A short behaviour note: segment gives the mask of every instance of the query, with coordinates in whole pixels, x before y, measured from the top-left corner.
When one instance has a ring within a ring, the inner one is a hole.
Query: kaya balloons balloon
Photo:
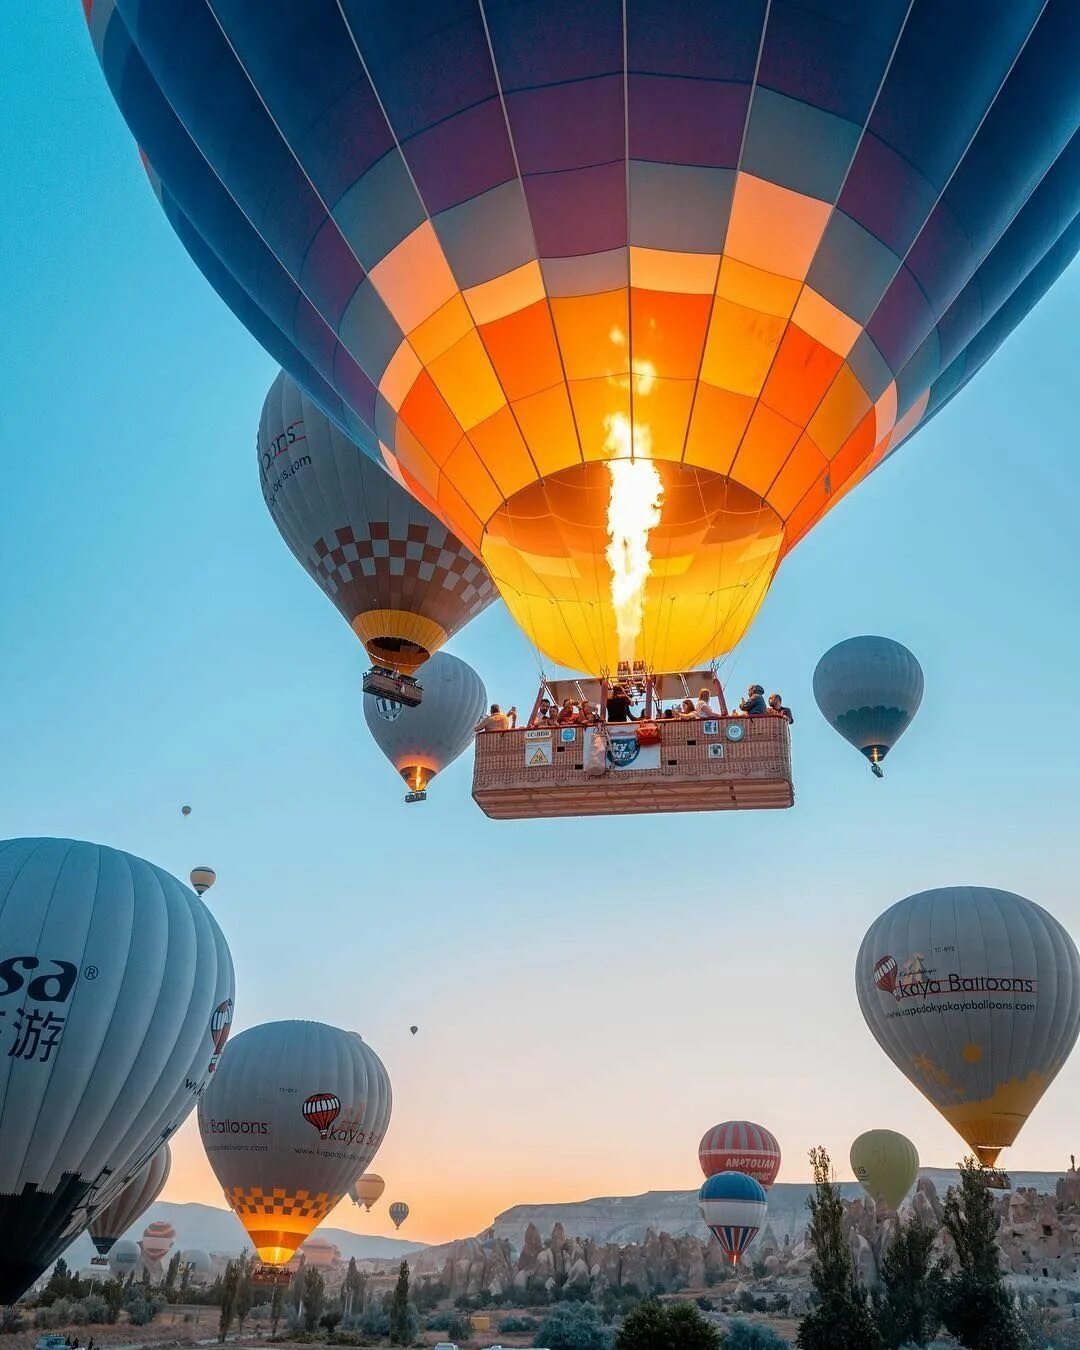
[[[783,559],[822,518],[965,385],[1060,274],[1080,247],[1076,0],[982,4],[911,0],[826,5],[733,0],[536,3],[274,4],[83,0],[93,45],[171,225],[205,276],[264,346],[375,460],[385,460],[488,567],[517,622],[551,661],[595,675],[639,659],[652,672],[698,669],[742,639]]]
[[[132,1227],[158,1196],[166,1184],[171,1168],[171,1152],[168,1144],[163,1144],[112,1202],[98,1211],[89,1224],[89,1233],[100,1256],[107,1256],[118,1239]]]
[[[752,1177],[767,1189],[774,1183],[780,1167],[781,1157],[779,1145],[774,1135],[763,1127],[748,1121],[729,1121],[715,1126],[704,1135],[699,1145],[698,1156],[704,1175],[708,1177],[723,1171],[737,1171]]]
[[[853,1141],[850,1152],[850,1163],[856,1177],[877,1206],[885,1206],[892,1211],[897,1209],[917,1179],[919,1166],[919,1156],[913,1143],[902,1134],[886,1129],[875,1129],[863,1133]]]
[[[986,1166],[993,1166],[1001,1149],[1013,1143],[1023,1124],[1068,1057],[1080,1029],[1080,957],[1071,937],[1053,915],[1020,895],[985,887],[948,887],[915,894],[895,903],[872,924],[861,943],[855,970],[857,997],[868,1027],[886,1054],[952,1125]]]
[[[105,1205],[118,1195],[187,1116],[211,1076],[215,1050],[211,1027],[215,1011],[233,1003],[233,968],[226,943],[212,915],[179,880],[142,859],[103,846],[57,839],[19,839],[0,842],[0,1045],[7,1068],[0,1078],[0,1303],[12,1303]]]
[[[396,1229],[400,1228],[409,1215],[409,1206],[403,1202],[392,1202],[389,1207],[388,1213],[394,1224]]]
[[[405,709],[401,704],[368,694],[363,695],[365,721],[376,743],[405,781],[411,794],[424,792],[433,777],[456,759],[473,741],[475,725],[486,710],[487,695],[480,677],[469,665],[448,653],[439,652],[428,661],[423,671],[424,701],[419,707]]]
[[[227,1047],[210,1087],[199,1102],[199,1126],[207,1156],[230,1205],[247,1231],[262,1263],[285,1264],[364,1172],[382,1142],[391,1114],[391,1089],[387,1072],[375,1052],[356,1034],[316,1022],[284,1021],[255,1026],[235,1038]]]
[[[865,636],[848,639],[832,647],[819,661],[813,676],[814,697],[823,716],[845,739],[869,759],[875,776],[882,777],[881,762],[912,721],[922,701],[924,683],[922,669],[913,654],[904,646],[886,637]]]
[[[495,587],[486,570],[465,545],[381,466],[364,454],[283,371],[266,396],[258,436],[259,469],[264,502],[288,547],[351,626],[375,666],[411,675],[457,631],[496,599]]]
[[[727,1171],[710,1176],[699,1191],[699,1206],[704,1221],[717,1238],[721,1247],[733,1265],[739,1264],[743,1254],[759,1231],[767,1212],[767,1193],[759,1182],[739,1172]]]
[[[359,1179],[354,1187],[355,1193],[354,1199],[357,1204],[362,1204],[368,1212],[381,1196],[385,1188],[385,1180],[376,1173],[364,1173]]]

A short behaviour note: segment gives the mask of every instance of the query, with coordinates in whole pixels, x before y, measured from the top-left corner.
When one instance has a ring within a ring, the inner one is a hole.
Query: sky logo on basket
[[[610,737],[607,753],[609,764],[615,768],[626,768],[636,761],[640,753],[640,746],[635,735],[630,737]]]

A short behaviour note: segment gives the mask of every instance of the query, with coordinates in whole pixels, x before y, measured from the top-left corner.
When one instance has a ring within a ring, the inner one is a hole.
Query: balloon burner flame
[[[610,538],[605,555],[612,572],[611,590],[618,640],[620,661],[633,662],[643,623],[646,585],[652,571],[652,554],[649,548],[649,534],[660,523],[664,484],[655,464],[648,458],[623,458],[606,461],[611,480],[606,529]],[[609,419],[609,443],[630,445],[629,421],[621,414]]]

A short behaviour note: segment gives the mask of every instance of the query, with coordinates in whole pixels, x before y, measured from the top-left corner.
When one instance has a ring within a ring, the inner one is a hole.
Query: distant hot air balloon
[[[331,1241],[323,1237],[317,1235],[303,1242],[300,1250],[306,1265],[318,1268],[329,1268],[341,1260],[341,1252],[339,1247]]]
[[[200,1249],[184,1249],[180,1255],[180,1267],[181,1275],[186,1274],[188,1284],[197,1286],[208,1282],[211,1274],[211,1261],[209,1255]]]
[[[596,674],[637,659],[652,671],[691,670],[733,647],[753,620],[779,563],[828,511],[966,384],[1059,275],[1080,247],[1076,0],[944,5],[933,0],[827,5],[738,0],[533,3],[263,4],[192,0],[182,5],[83,0],[93,44],[170,223],[210,282],[260,341],[375,460],[384,460],[487,565],[517,622],[554,662]]]
[[[878,1207],[884,1206],[891,1210],[897,1209],[917,1179],[919,1166],[919,1156],[914,1144],[903,1135],[889,1129],[874,1129],[857,1136],[851,1147],[850,1158],[853,1173]]]
[[[352,1197],[357,1205],[362,1204],[368,1212],[381,1196],[385,1188],[385,1182],[382,1177],[374,1173],[364,1173],[358,1180],[353,1189],[355,1193]]]
[[[481,679],[469,665],[448,653],[439,652],[424,667],[424,702],[417,708],[393,711],[380,707],[381,700],[369,694],[363,695],[365,719],[375,741],[410,789],[406,800],[423,797],[432,778],[451,763],[472,743],[476,724],[486,710],[487,696]]]
[[[190,876],[191,885],[198,895],[203,895],[216,882],[216,873],[212,868],[205,866],[199,866],[192,870]]]
[[[113,1247],[109,1255],[109,1269],[114,1278],[124,1280],[135,1271],[139,1264],[141,1259],[139,1248],[134,1241],[125,1239],[117,1242]]]
[[[368,1166],[381,1143],[390,1118],[391,1092],[387,1072],[376,1054],[358,1035],[316,1022],[286,1021],[255,1026],[232,1039],[199,1104],[199,1125],[207,1156],[229,1203],[249,1235],[261,1261],[276,1265],[287,1263]],[[258,1149],[244,1147],[248,1136],[257,1136]]]
[[[212,1010],[233,995],[233,968],[226,943],[212,915],[178,880],[148,862],[103,846],[54,838],[0,841],[0,1018],[7,1054],[0,1080],[0,1303],[13,1303],[49,1264],[128,1183],[188,1115],[210,1076]]]
[[[389,1205],[388,1213],[393,1222],[396,1229],[399,1229],[407,1218],[409,1213],[409,1206],[403,1202],[394,1202]]]
[[[288,546],[360,638],[375,666],[411,675],[456,632],[497,597],[488,572],[466,546],[379,465],[357,448],[283,371],[268,391],[258,434],[259,474],[266,506]]]
[[[132,1227],[158,1196],[166,1183],[171,1167],[171,1154],[168,1144],[162,1144],[159,1148],[110,1204],[96,1212],[89,1225],[89,1233],[100,1256],[107,1256],[115,1243],[128,1229]]]
[[[699,1201],[702,1217],[733,1265],[739,1264],[743,1254],[752,1242],[764,1221],[767,1210],[767,1193],[759,1182],[741,1172],[727,1171],[714,1174],[707,1179],[699,1192]]]
[[[872,770],[878,778],[884,775],[879,765],[913,719],[921,703],[924,683],[922,669],[913,654],[904,646],[888,638],[865,636],[848,639],[832,647],[819,661],[813,676],[814,697],[824,717],[843,737],[870,760]]]
[[[737,1171],[752,1177],[767,1189],[774,1183],[780,1167],[781,1157],[779,1145],[774,1135],[763,1127],[748,1121],[728,1121],[713,1127],[701,1139],[698,1152],[699,1162],[706,1177],[725,1171]]]
[[[181,808],[181,812],[183,816],[187,816],[191,814],[192,809],[190,805],[183,805]]]
[[[858,953],[855,974],[859,1004],[870,1031],[888,1056],[953,1126],[986,1166],[993,1166],[1001,1149],[1013,1143],[1023,1124],[1068,1057],[1080,1030],[1080,956],[1071,937],[1057,920],[1038,905],[1011,892],[981,887],[948,887],[912,895],[891,906],[869,927]],[[881,968],[895,960],[896,974],[882,981]]]
[[[418,1025],[410,1025],[410,1033],[415,1036],[418,1031]]]
[[[144,1257],[151,1261],[162,1261],[171,1249],[176,1237],[176,1231],[172,1224],[164,1221],[159,1221],[150,1224],[144,1231],[141,1242],[141,1246]]]

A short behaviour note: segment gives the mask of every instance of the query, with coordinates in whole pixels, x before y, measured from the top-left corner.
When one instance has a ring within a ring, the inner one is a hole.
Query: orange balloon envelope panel
[[[372,457],[383,462],[485,561],[516,620],[553,660],[594,673],[635,658],[658,670],[687,669],[731,648],[750,624],[780,560],[830,508],[968,381],[1078,250],[1080,8],[1071,0],[995,5],[884,0],[831,13],[763,0],[452,0],[372,7],[357,0],[295,7],[189,0],[180,10],[139,0],[84,0],[93,43],[171,224],[205,275],[261,342]]]

